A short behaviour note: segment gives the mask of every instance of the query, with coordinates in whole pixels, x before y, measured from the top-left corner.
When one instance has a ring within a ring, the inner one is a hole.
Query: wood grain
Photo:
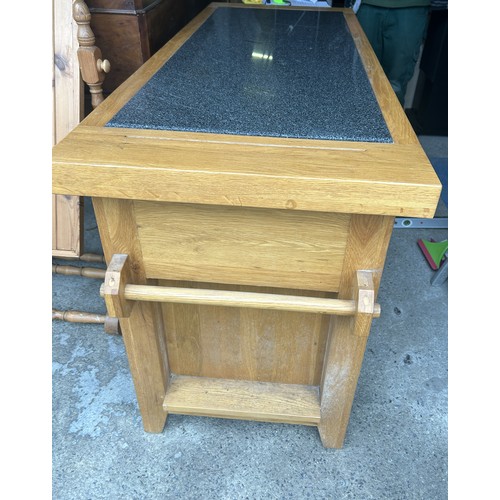
[[[223,418],[234,418],[260,421],[310,425],[316,425],[319,421],[319,407],[318,388],[313,386],[242,381],[181,376],[175,375],[172,379],[164,401],[164,408],[170,413],[207,416]]]
[[[181,30],[165,45],[153,55],[109,96],[106,98],[105,102],[86,117],[82,124],[95,125],[103,127],[116,113],[145,83],[189,38],[213,12],[215,7],[210,5],[205,9]]]
[[[145,131],[81,126],[53,149],[53,192],[64,194],[84,193],[91,196],[125,198],[145,200],[318,211],[424,217],[432,217],[439,199],[441,184],[423,151],[417,145],[360,143],[340,143],[333,141],[278,140],[273,138],[254,140],[233,136],[217,136],[159,131]]]
[[[150,59],[87,118],[74,134],[54,150],[53,189],[56,193],[71,194],[83,192],[91,196],[127,198],[133,199],[302,210],[327,211],[432,218],[439,199],[441,184],[421,147],[355,17],[349,9],[342,9],[386,120],[396,144],[388,144],[242,137],[226,135],[178,133],[147,130],[107,129],[103,127],[205,21],[218,6],[230,6],[216,3],[210,5]]]
[[[106,72],[110,71],[110,63],[102,57],[101,49],[95,45],[95,36],[90,26],[91,16],[89,9],[84,0],[73,0],[73,17],[78,26],[77,36],[79,44],[79,47],[77,52],[82,79],[88,85],[91,97],[92,108],[96,108],[103,102],[104,98],[102,86]]]
[[[71,2],[66,2],[62,0],[53,0],[53,39],[54,61],[53,69],[54,87],[55,128],[52,142],[56,144],[61,140],[79,123],[83,116],[83,83],[81,79],[77,55],[78,45],[76,34],[77,26],[73,19]]]
[[[312,385],[319,385],[325,345],[330,316],[317,314],[202,305],[162,304],[170,365],[174,373],[195,376]],[[216,289],[269,293],[296,294],[295,290],[240,286],[228,286],[183,282],[161,282],[162,285],[211,288]],[[303,295],[314,297],[333,297],[323,292],[302,291]]]
[[[320,386],[321,410],[321,421],[318,427],[323,445],[327,447],[342,447],[349,420],[350,413],[365,350],[367,338],[366,332],[353,332],[353,318],[345,317],[332,317],[328,341],[325,353],[322,378]],[[388,246],[393,227],[393,217],[354,215],[351,220],[350,231],[338,297],[343,298],[351,297],[353,285],[358,270],[371,270],[375,299],[379,287]]]
[[[100,268],[92,267],[69,266],[61,265],[52,265],[52,273],[57,274],[79,276],[97,279],[104,279],[105,275],[105,270]]]
[[[169,370],[161,312],[158,304],[141,302],[136,304],[132,309],[129,317],[120,319],[120,323],[144,428],[148,432],[162,432],[167,416],[162,405],[168,384]],[[95,199],[93,204],[104,252],[108,263],[114,254],[126,254],[130,263],[130,279],[139,284],[156,284],[146,280],[145,273],[142,262],[140,243],[136,234],[136,227],[130,200]]]
[[[114,317],[121,318],[129,317],[132,309],[135,303],[126,299],[125,294],[127,284],[133,283],[133,277],[130,262],[126,254],[114,254],[109,264],[105,274],[105,280],[101,287],[101,294],[104,298],[109,315]]]
[[[197,13],[208,4],[209,0],[192,0],[188,1],[168,0],[87,0],[92,16],[92,27],[96,37],[96,43],[105,55],[113,64],[113,70],[106,78],[103,84],[104,93],[109,94],[129,77],[187,23]]]
[[[81,120],[83,116],[83,82],[81,81],[77,55],[78,44],[76,36],[76,25],[72,17],[72,3],[61,0],[53,0],[52,4],[53,12],[53,51],[54,55],[53,72],[53,144],[60,142]],[[53,200],[52,213],[52,256],[57,257],[63,256],[70,257],[76,257],[81,253],[83,244],[81,236],[81,216],[80,211],[81,201],[79,197],[69,196],[54,196]]]
[[[52,229],[53,235],[53,242],[52,255],[55,257],[77,257],[81,254],[83,246],[83,225],[82,210],[83,198],[79,196],[61,195],[55,195],[54,200],[53,207],[55,207],[55,212],[53,215],[53,225]]]
[[[352,285],[352,296],[357,306],[357,310],[351,321],[351,329],[353,334],[359,336],[368,337],[370,331],[372,319],[380,315],[374,314],[375,310],[379,305],[375,303],[375,293],[373,275],[370,271],[358,270],[355,275],[355,279]]]
[[[161,432],[168,412],[318,425],[324,447],[342,447],[366,344],[366,339],[395,216],[432,218],[439,199],[441,184],[401,110],[352,13],[344,12],[395,144],[380,144],[107,128],[105,124],[179,48],[218,6],[211,5],[142,67],[53,150],[53,192],[92,196],[107,262],[116,253],[130,256],[132,284],[257,293],[271,293],[343,300],[353,299],[353,284],[358,297],[369,299],[367,318],[332,317],[322,314],[217,305],[137,302],[122,328],[145,430]],[[357,272],[369,273],[371,280],[356,283]]]
[[[149,56],[149,52],[145,58],[141,38],[140,24],[139,16],[96,12],[92,12],[92,27],[96,37],[96,44],[105,56],[112,64],[112,70],[103,82],[103,91],[107,94],[106,98],[137,69],[142,65]],[[91,2],[88,2],[90,8]]]
[[[289,311],[337,315],[342,316],[354,316],[358,314],[367,314],[377,318],[380,314],[380,305],[373,303],[373,296],[369,295],[370,290],[358,290],[359,294],[358,300],[325,299],[295,295],[285,295],[264,293],[227,291],[204,289],[192,289],[180,287],[170,287],[139,285],[126,284],[115,292],[122,291],[122,298],[132,301],[138,301],[203,305],[226,307],[242,307],[254,309],[281,311]],[[105,295],[110,292],[105,289],[109,286],[114,291],[109,284],[110,280],[106,279],[101,295]],[[117,273],[119,278],[124,275],[121,273]],[[108,268],[107,277],[111,273]],[[116,281],[113,275],[113,285]]]
[[[246,208],[197,205],[181,203],[159,203],[134,201],[134,209],[145,269],[148,278],[158,278],[282,287],[331,291],[337,291],[343,260],[350,215]]]

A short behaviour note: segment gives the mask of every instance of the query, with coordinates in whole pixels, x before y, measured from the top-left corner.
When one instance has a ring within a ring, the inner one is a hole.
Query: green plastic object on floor
[[[417,242],[432,269],[437,270],[440,266],[445,255],[448,250],[448,241],[444,240],[440,242],[431,241],[420,239]]]

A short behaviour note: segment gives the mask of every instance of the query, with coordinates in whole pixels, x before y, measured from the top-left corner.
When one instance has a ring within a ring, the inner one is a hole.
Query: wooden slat
[[[319,405],[318,388],[313,386],[252,382],[240,380],[216,379],[172,375],[167,393],[164,402],[164,407],[167,412],[171,413],[262,421],[310,425],[317,425],[319,421]]]

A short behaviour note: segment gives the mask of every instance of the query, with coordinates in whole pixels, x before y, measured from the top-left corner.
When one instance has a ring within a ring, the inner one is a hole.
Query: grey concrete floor
[[[59,500],[82,499],[267,499],[408,499],[439,500],[448,498],[448,284],[431,285],[432,271],[417,245],[418,238],[441,240],[447,239],[447,229],[394,229],[378,299],[382,308],[382,317],[374,320],[352,410],[344,449],[323,449],[317,430],[312,427],[171,415],[162,434],[148,434],[143,431],[122,338],[105,334],[102,325],[87,325],[53,321],[53,377],[52,476],[53,498]],[[53,307],[63,309],[77,309],[105,313],[105,306],[99,295],[100,280],[53,275]],[[86,198],[85,235],[87,252],[101,252],[100,244],[90,204]],[[423,147],[433,147],[433,156],[443,154],[443,141],[438,138],[422,138]],[[440,206],[441,216],[447,216],[446,207]]]

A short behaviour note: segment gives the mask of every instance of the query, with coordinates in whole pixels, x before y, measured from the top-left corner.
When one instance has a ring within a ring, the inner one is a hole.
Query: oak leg
[[[169,370],[166,345],[160,307],[158,303],[137,302],[125,313],[126,317],[120,318],[120,324],[144,428],[148,432],[162,432],[168,415],[163,408],[163,402],[169,382]],[[112,199],[94,198],[93,203],[106,261],[110,263],[114,254],[125,254],[129,260],[129,279],[135,284],[157,284],[146,279],[139,237],[138,238],[132,201]]]
[[[358,379],[365,351],[370,322],[357,326],[352,317],[343,317],[337,316],[332,318],[325,354],[320,389],[321,418],[318,428],[323,445],[328,448],[341,448],[344,441]],[[352,283],[357,270],[370,270],[374,280],[375,299],[377,293],[394,222],[394,217],[380,216],[352,215],[338,296],[339,299],[349,299],[352,292]],[[366,331],[354,331],[361,329]]]
[[[167,387],[168,375],[162,354],[165,350],[165,345],[162,346],[163,330],[158,303],[137,302],[132,310],[129,318],[119,319],[133,381],[145,431],[155,433],[161,433],[166,423],[167,413],[163,408],[163,404]]]

